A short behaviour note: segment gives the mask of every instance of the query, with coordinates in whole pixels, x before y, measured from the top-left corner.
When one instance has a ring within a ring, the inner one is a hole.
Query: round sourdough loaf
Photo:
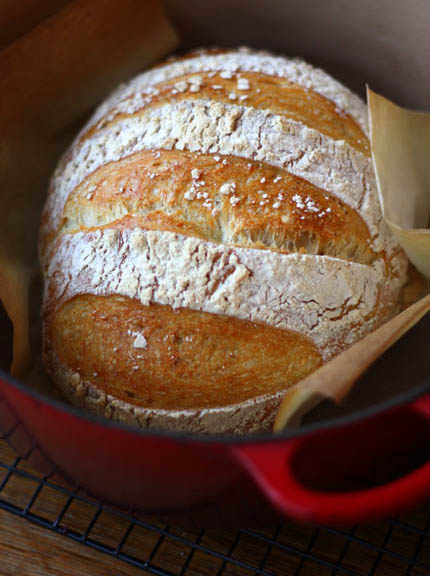
[[[53,176],[41,226],[40,249],[45,278],[43,319],[45,368],[74,404],[138,426],[202,432],[244,433],[269,428],[284,390],[363,336],[394,312],[407,275],[407,261],[382,220],[369,151],[365,103],[321,70],[300,61],[245,49],[232,51],[201,51],[161,65],[123,85],[99,108],[61,160]]]

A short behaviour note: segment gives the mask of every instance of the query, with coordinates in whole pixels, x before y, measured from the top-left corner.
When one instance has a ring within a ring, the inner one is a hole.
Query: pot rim
[[[44,404],[58,412],[63,412],[74,418],[96,425],[147,438],[162,439],[168,439],[188,443],[199,443],[223,445],[255,444],[280,442],[325,430],[333,429],[356,423],[397,407],[408,404],[430,391],[430,377],[408,389],[376,404],[360,409],[348,414],[327,419],[322,422],[306,424],[298,428],[287,429],[277,432],[266,432],[249,435],[206,435],[202,434],[137,428],[130,425],[107,419],[100,415],[79,409],[68,403],[51,398],[40,392],[33,390],[23,383],[0,369],[0,380],[36,401]]]

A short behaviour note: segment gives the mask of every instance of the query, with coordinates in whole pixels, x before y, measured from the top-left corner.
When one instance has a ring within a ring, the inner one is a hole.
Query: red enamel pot
[[[42,397],[2,374],[0,378],[0,431],[16,450],[46,474],[51,474],[54,469],[72,484],[104,501],[172,521],[208,526],[231,525],[272,518],[274,514],[281,514],[297,520],[328,524],[347,524],[378,519],[410,509],[430,499],[430,379],[426,378],[390,399],[340,416],[332,416],[323,421],[305,424],[302,428],[281,433],[246,437],[204,437],[139,431],[83,413],[64,404]],[[429,317],[423,321],[377,363],[353,393],[349,402],[354,405],[371,390],[376,397],[384,392],[387,384],[395,388],[409,374],[412,382],[427,372],[429,364],[424,354],[424,335],[430,333]],[[412,353],[417,359],[408,365]]]
[[[0,432],[22,456],[27,457],[47,475],[55,469],[73,484],[110,503],[175,520],[205,525],[246,523],[280,514],[299,520],[328,524],[347,524],[383,518],[417,506],[430,497],[429,441],[430,437],[430,315],[378,361],[342,408],[342,415],[327,407],[313,414],[314,422],[292,431],[241,438],[202,437],[139,431],[97,418],[37,394],[0,372]],[[347,3],[334,0],[318,3],[313,0],[264,1],[252,0],[220,0],[212,2],[170,0],[166,2],[171,17],[184,40],[184,50],[197,45],[235,46],[243,44],[274,50],[289,55],[300,55],[333,73],[351,87],[364,95],[364,82],[404,105],[422,109],[429,105],[430,77],[428,73],[430,13],[428,2],[421,0],[365,0]]]

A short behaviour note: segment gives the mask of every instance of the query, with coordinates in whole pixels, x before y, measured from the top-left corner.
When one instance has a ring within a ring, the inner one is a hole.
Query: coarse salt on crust
[[[287,170],[336,196],[358,211],[369,228],[375,250],[385,249],[389,254],[396,245],[382,218],[371,160],[343,141],[336,141],[299,122],[265,111],[236,105],[204,100],[196,100],[167,104],[147,111],[144,116],[123,119],[112,127],[107,127],[73,148],[71,153],[59,166],[54,176],[45,212],[49,217],[48,223],[54,230],[58,227],[65,203],[72,190],[97,168],[109,162],[121,159],[141,150],[157,148],[187,150],[196,152],[230,154],[265,162]]]
[[[395,299],[401,278],[386,284],[383,260],[377,260],[371,267],[331,257],[300,254],[285,254],[268,251],[219,245],[196,238],[165,231],[127,230],[106,230],[60,236],[53,246],[47,276],[45,297],[61,303],[80,293],[89,293],[99,295],[117,294],[139,299],[144,306],[153,303],[169,305],[175,308],[185,307],[217,314],[225,314],[299,332],[312,338],[321,351],[324,358],[328,359],[340,350],[341,342],[346,346],[368,331],[372,321],[380,320],[381,308]],[[365,325],[359,320],[367,315],[370,321]],[[65,271],[64,262],[70,263]]]
[[[160,83],[187,74],[215,71],[226,74],[233,74],[243,72],[255,72],[283,78],[316,92],[335,103],[338,109],[352,116],[367,135],[368,131],[367,109],[363,101],[356,95],[321,69],[314,67],[299,59],[273,55],[267,52],[249,50],[228,52],[217,54],[201,54],[194,57],[166,64],[153,70],[148,71],[135,78],[115,91],[98,109],[88,125],[94,125],[104,116],[114,109],[120,112],[132,113],[141,107],[139,98],[140,94],[145,88],[150,89]]]
[[[219,190],[221,194],[226,195],[232,194],[236,189],[236,184],[233,182],[227,182],[222,185]]]
[[[246,78],[238,77],[237,84],[237,89],[240,90],[249,90],[250,88],[250,84],[248,79]]]
[[[144,335],[144,334],[137,332],[133,332],[134,339],[133,342],[133,348],[138,349],[143,349],[147,348],[147,341]]]

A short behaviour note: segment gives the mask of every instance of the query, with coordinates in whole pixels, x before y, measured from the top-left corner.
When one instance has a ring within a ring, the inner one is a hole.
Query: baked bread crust
[[[98,110],[60,162],[52,180],[41,228],[40,252],[46,278],[43,313],[45,367],[73,403],[132,424],[185,431],[240,433],[269,428],[284,390],[394,314],[407,276],[407,261],[382,219],[369,152],[365,103],[325,73],[302,62],[243,49],[233,52],[200,52],[154,68],[121,87]]]
[[[214,407],[210,409],[172,410],[155,409],[140,407],[105,393],[102,388],[82,379],[80,375],[70,369],[54,355],[50,355],[44,358],[49,359],[49,372],[66,397],[74,406],[91,411],[114,421],[142,428],[148,428],[185,433],[212,434],[248,434],[270,430],[280,403],[284,395],[284,391],[253,398],[238,404],[232,404],[222,407]]]

